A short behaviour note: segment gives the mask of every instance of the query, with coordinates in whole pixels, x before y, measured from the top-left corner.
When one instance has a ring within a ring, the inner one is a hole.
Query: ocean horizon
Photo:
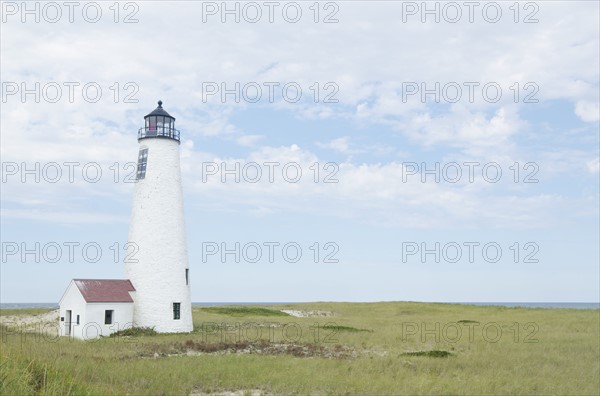
[[[468,305],[487,306],[515,307],[530,308],[563,309],[600,309],[600,302],[423,302],[426,303],[454,304]],[[192,306],[214,306],[237,305],[269,305],[313,303],[311,302],[192,302]],[[59,308],[58,303],[46,303],[0,303],[0,309],[35,308]]]

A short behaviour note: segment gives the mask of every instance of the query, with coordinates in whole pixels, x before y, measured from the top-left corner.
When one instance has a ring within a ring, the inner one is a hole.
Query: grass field
[[[425,303],[387,302],[383,303],[314,303],[256,307],[229,307],[193,308],[195,332],[188,334],[167,334],[108,337],[93,341],[82,341],[18,331],[10,326],[1,326],[0,394],[74,394],[129,395],[158,394],[270,395],[419,394],[518,394],[597,395],[600,391],[600,310],[506,308]],[[311,317],[290,316],[279,311],[285,309],[317,313]],[[39,314],[46,311],[39,310],[28,314]]]

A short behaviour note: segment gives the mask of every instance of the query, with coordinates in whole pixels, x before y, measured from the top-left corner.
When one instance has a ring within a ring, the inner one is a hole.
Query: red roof
[[[75,279],[73,280],[80,291],[86,302],[133,302],[130,292],[135,290],[130,280],[102,279]]]

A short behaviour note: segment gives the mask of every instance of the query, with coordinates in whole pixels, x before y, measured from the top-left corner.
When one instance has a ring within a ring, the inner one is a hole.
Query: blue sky
[[[221,2],[121,2],[117,19],[111,3],[80,3],[70,23],[68,9],[61,8],[61,19],[44,3],[24,14],[20,2],[3,2],[1,74],[2,238],[1,302],[57,302],[71,278],[123,278],[123,247],[126,241],[134,185],[124,181],[137,157],[137,130],[160,98],[181,131],[182,169],[193,301],[368,301],[391,300],[446,301],[599,301],[599,31],[597,2],[519,2],[517,23],[513,2],[481,2],[469,23],[467,7],[458,3],[463,16],[454,24],[447,3],[427,2],[440,15],[422,14],[421,2],[320,2],[317,24],[313,2],[279,2],[270,23],[264,3],[227,2],[240,16],[222,13]],[[226,181],[204,172],[207,164],[260,164],[264,175],[258,183]],[[209,86],[232,88],[261,86],[264,94],[258,102],[206,94]],[[273,262],[268,262],[266,243],[300,246],[303,256],[295,263],[276,248]],[[206,254],[209,245],[234,249],[239,242],[241,259]],[[303,169],[298,183],[287,182],[279,172],[286,163]],[[285,83],[302,88],[302,97],[294,104],[280,92]],[[263,260],[245,261],[241,250],[262,245]],[[436,168],[450,172],[437,183],[431,174],[422,183],[420,170]],[[434,89],[438,82],[441,96],[409,94],[411,87]],[[83,168],[103,171],[96,183],[80,173]],[[269,161],[279,164],[272,184],[265,178]],[[63,173],[55,184],[50,181],[55,162]],[[456,182],[449,182],[457,165],[463,176]],[[336,183],[323,183],[323,178],[334,170]],[[268,101],[268,84],[275,84],[274,101]],[[103,254],[95,261],[95,250],[81,251],[86,243]],[[65,163],[76,164],[72,183]],[[437,249],[439,254],[421,255],[421,248]],[[41,253],[38,261],[34,254],[21,255],[23,248]],[[259,21],[251,13],[256,4],[262,11]],[[466,163],[475,163],[472,183]],[[73,260],[69,260],[67,244],[74,244]],[[320,170],[318,182],[313,181],[315,162]],[[453,260],[456,245],[461,248],[461,259]],[[502,10],[497,22],[491,23],[496,8]],[[315,83],[319,83],[319,101],[314,101]],[[496,182],[490,182],[498,168],[503,172]],[[496,247],[501,248],[502,257],[493,258]],[[456,85],[463,94],[453,101]],[[69,98],[68,84],[73,85],[74,99]],[[96,86],[103,92],[92,102]],[[469,246],[473,246],[473,260],[468,260]],[[291,24],[298,8],[303,14]],[[58,260],[52,248],[61,246]],[[91,85],[86,98],[81,88]],[[470,101],[468,86],[475,87]],[[416,245],[420,252],[407,254]],[[23,88],[35,91],[23,96]]]

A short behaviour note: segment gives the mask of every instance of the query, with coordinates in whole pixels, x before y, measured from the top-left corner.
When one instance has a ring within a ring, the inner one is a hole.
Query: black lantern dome
[[[144,117],[145,121],[145,126],[138,131],[138,140],[146,138],[168,138],[180,141],[180,132],[175,127],[175,117],[172,116],[162,108],[162,101],[158,100],[158,107],[150,113]]]

